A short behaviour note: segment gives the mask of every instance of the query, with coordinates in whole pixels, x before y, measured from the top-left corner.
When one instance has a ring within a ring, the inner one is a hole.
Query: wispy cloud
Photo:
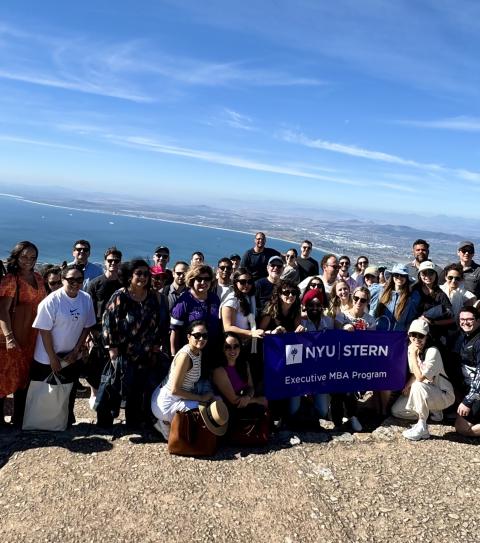
[[[84,147],[65,144],[61,143],[35,139],[29,138],[20,137],[7,134],[0,134],[0,141],[21,144],[32,145],[59,149],[76,151],[85,152],[95,152],[90,149]]]
[[[480,181],[480,173],[458,168],[452,168],[437,164],[431,163],[424,163],[383,152],[366,149],[358,146],[332,142],[320,139],[313,139],[309,138],[303,134],[289,130],[285,130],[278,133],[278,136],[284,141],[315,149],[324,150],[373,161],[414,168],[434,173],[453,175],[464,180],[476,183]]]
[[[443,119],[426,121],[416,120],[409,120],[397,121],[398,124],[408,125],[423,128],[437,129],[457,131],[474,132],[480,132],[480,118],[477,117],[461,116],[447,118]]]
[[[249,131],[253,131],[256,130],[252,118],[248,116],[227,108],[224,108],[223,113],[223,122],[229,126],[233,128]]]

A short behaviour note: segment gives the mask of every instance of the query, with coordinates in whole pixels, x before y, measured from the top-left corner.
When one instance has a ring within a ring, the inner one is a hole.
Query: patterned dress
[[[12,328],[18,348],[7,351],[5,338],[0,330],[0,398],[4,397],[19,390],[27,387],[29,380],[29,374],[35,346],[37,331],[31,327],[36,315],[38,305],[46,295],[43,279],[40,274],[34,273],[37,288],[32,287],[23,277],[8,274],[0,281],[0,297],[7,297],[13,299],[12,303],[15,308],[13,316],[11,312]]]

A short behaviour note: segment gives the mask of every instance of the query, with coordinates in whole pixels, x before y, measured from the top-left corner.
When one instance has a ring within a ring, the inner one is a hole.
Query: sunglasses
[[[208,334],[206,333],[197,333],[199,332],[190,334],[194,339],[199,340],[204,339],[202,340],[207,340],[208,338]]]
[[[254,281],[251,279],[241,279],[237,280],[237,284],[238,282],[241,286],[252,285],[254,284]]]
[[[197,283],[202,283],[211,282],[211,279],[208,277],[198,277],[194,279],[196,280],[195,281],[199,282]]]
[[[283,264],[270,264],[269,266],[273,269],[278,269],[283,268]]]
[[[447,280],[451,281],[455,281],[458,282],[462,279],[458,276],[447,276]]]
[[[185,274],[185,272],[179,272],[175,271],[175,273],[174,271],[175,275],[180,276],[184,276]]]
[[[155,253],[155,256],[160,259],[165,259],[169,258],[169,255],[161,253]]]
[[[460,251],[461,252],[465,254],[465,253],[474,254],[474,248],[472,247],[463,247],[465,248],[461,248]]]
[[[232,266],[219,266],[219,269],[222,271],[232,271]]]
[[[111,264],[114,263],[119,263],[120,261],[120,259],[107,259],[107,261],[106,259],[107,263]]]
[[[426,336],[423,334],[415,332],[411,332],[409,335],[409,337],[422,340],[423,338],[424,340]]]
[[[65,279],[69,285],[80,284],[84,283],[83,282],[83,277],[65,277]]]
[[[238,344],[231,345],[229,344],[225,344],[224,349],[228,351],[235,350],[240,348],[240,344],[236,343]]]
[[[291,254],[292,255],[286,255],[287,260],[288,259],[292,259],[295,258],[295,255]]]
[[[358,264],[359,265],[368,265],[368,261],[362,260],[363,261],[359,261]]]
[[[297,292],[294,290],[286,289],[281,291],[281,294],[285,296],[297,296]]]
[[[437,273],[433,270],[425,270],[420,272],[422,274],[420,275],[430,276],[434,275]]]
[[[342,267],[348,266],[347,267],[351,264],[348,262],[340,262],[339,265]]]
[[[133,272],[133,276],[134,275],[137,277],[142,277],[142,276],[147,278],[150,276],[150,272],[148,271],[137,270]]]
[[[317,282],[315,283],[311,283],[310,285],[310,289],[316,289],[321,288],[321,283],[317,283]]]
[[[354,302],[361,302],[359,303],[364,304],[368,302],[368,300],[367,298],[359,297],[354,295],[353,298]]]
[[[89,248],[81,247],[75,247],[75,251],[80,252],[90,252],[90,249]]]
[[[54,281],[48,282],[49,287],[58,286],[62,284],[61,280],[57,280],[59,281]]]

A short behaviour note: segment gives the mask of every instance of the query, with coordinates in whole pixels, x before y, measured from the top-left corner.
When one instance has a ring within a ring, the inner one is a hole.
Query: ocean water
[[[235,253],[242,255],[244,251],[253,246],[253,234],[147,219],[69,209],[33,203],[5,196],[0,196],[0,258],[4,258],[19,240],[29,240],[36,244],[39,249],[39,262],[58,263],[72,258],[72,243],[79,238],[89,240],[92,246],[91,261],[102,262],[105,248],[115,245],[123,252],[125,260],[137,256],[150,258],[156,246],[165,245],[170,248],[170,266],[177,260],[185,260],[189,263],[191,254],[198,249],[205,253],[206,261],[211,265],[216,265],[219,258]],[[284,253],[290,247],[299,245],[269,237],[267,231],[267,246],[273,247]],[[314,251],[313,258],[321,258],[324,254],[320,251]]]

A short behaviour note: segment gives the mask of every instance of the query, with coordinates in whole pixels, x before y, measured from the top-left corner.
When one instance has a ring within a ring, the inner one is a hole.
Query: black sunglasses
[[[311,283],[310,285],[310,289],[314,289],[321,288],[321,283]]]
[[[418,339],[424,339],[426,336],[423,334],[415,332],[411,332],[409,335],[409,337],[415,338]]]
[[[82,284],[84,279],[82,278],[84,277],[65,277],[65,279],[69,285],[80,284]]]
[[[366,298],[361,297],[353,295],[353,301],[356,302],[361,302],[359,303],[364,304],[368,302],[368,299]]]
[[[208,334],[206,333],[202,333],[196,332],[198,333],[191,333],[190,335],[197,340],[203,339],[206,340],[208,339]]]
[[[283,290],[281,292],[282,295],[289,296],[291,295],[296,296],[297,294],[298,293],[294,290],[287,289]]]
[[[75,247],[75,251],[80,252],[90,252],[90,249],[85,247]]]
[[[120,259],[105,259],[108,261],[106,262],[110,264],[113,263],[119,263],[120,261]]]
[[[219,269],[222,271],[232,271],[232,266],[219,266]]]
[[[243,286],[249,285],[253,285],[254,283],[255,282],[251,279],[238,279],[237,282],[238,283]]]
[[[460,277],[456,276],[447,276],[447,280],[452,281],[454,281],[458,282],[462,279]]]

